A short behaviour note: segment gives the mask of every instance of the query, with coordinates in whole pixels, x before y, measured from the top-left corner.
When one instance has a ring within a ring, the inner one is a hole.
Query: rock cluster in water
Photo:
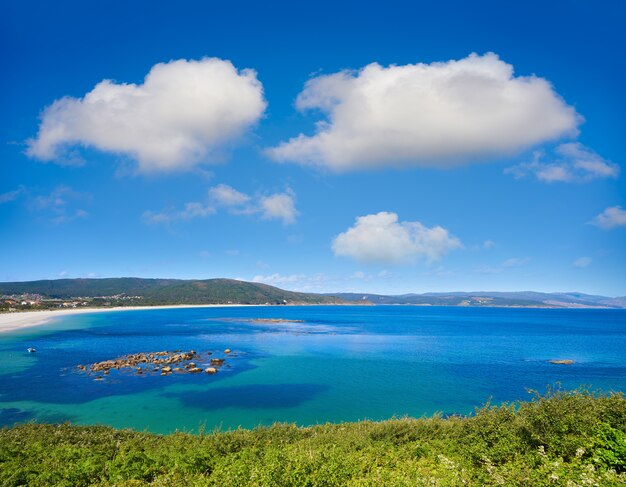
[[[259,318],[255,319],[249,320],[255,323],[264,324],[287,323],[304,323],[305,321],[306,320],[296,319],[271,318]]]
[[[552,359],[554,360],[549,360],[549,363],[553,364],[562,365],[569,365],[574,364],[574,360],[568,359]]]
[[[197,362],[206,362],[212,352],[199,353],[193,350],[187,352],[177,351],[164,351],[132,354],[87,365],[77,365],[78,370],[97,375],[96,380],[104,380],[100,374],[107,375],[113,370],[120,370],[127,369],[134,371],[135,375],[150,374],[158,374],[165,376],[175,373],[188,373],[195,374],[203,372],[214,375],[225,362],[225,358],[212,358],[208,360],[210,367],[202,368]],[[230,354],[232,350],[226,349],[224,354]]]

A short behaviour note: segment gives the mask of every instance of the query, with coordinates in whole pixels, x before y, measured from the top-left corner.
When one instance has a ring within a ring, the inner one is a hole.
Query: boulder
[[[217,369],[213,367],[209,367],[205,369],[205,372],[208,374],[213,374],[217,373]]]

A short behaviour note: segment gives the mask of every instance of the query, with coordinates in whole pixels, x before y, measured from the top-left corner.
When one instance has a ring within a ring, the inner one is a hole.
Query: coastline
[[[0,313],[0,335],[9,332],[21,329],[44,325],[48,323],[57,317],[78,314],[144,310],[163,309],[202,308],[237,307],[264,306],[264,305],[232,304],[208,304],[204,305],[174,305],[140,306],[117,307],[105,308],[77,308],[53,310],[31,311],[4,313]]]
[[[144,310],[151,309],[219,308],[224,307],[258,307],[275,306],[267,304],[205,304],[203,305],[166,305],[144,306],[122,306],[107,308],[79,308],[33,311],[22,311],[6,313],[0,313],[0,335],[21,329],[44,325],[52,321],[55,317],[78,314]],[[523,306],[514,305],[508,306],[494,306],[486,305],[479,308],[521,309],[623,309],[597,306],[572,306],[564,307],[551,305]],[[475,308],[470,306],[439,305],[425,304],[388,304],[380,305],[348,302],[344,303],[324,304],[326,306],[385,306],[444,307]],[[315,305],[300,303],[296,306],[315,306]]]

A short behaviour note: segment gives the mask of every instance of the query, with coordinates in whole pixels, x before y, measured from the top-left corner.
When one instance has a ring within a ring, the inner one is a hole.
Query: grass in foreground
[[[626,399],[620,394],[596,394],[583,390],[569,391],[551,390],[543,396],[535,394],[531,401],[498,406],[484,406],[469,417],[411,419],[322,425],[308,428],[281,423],[266,428],[200,435],[178,433],[164,436],[106,427],[30,424],[0,430],[0,486],[92,485],[269,486],[328,486],[511,485],[529,486],[562,485],[566,486],[589,485],[609,486],[626,485]]]

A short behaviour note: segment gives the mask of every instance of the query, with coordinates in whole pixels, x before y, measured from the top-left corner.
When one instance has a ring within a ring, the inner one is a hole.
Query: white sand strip
[[[123,307],[101,308],[77,308],[53,310],[1,313],[0,316],[0,333],[13,331],[24,328],[46,324],[55,318],[66,315],[120,311],[159,309],[198,308],[234,307],[255,306],[266,306],[261,305],[225,304],[223,305],[181,305],[159,306],[135,306]]]

